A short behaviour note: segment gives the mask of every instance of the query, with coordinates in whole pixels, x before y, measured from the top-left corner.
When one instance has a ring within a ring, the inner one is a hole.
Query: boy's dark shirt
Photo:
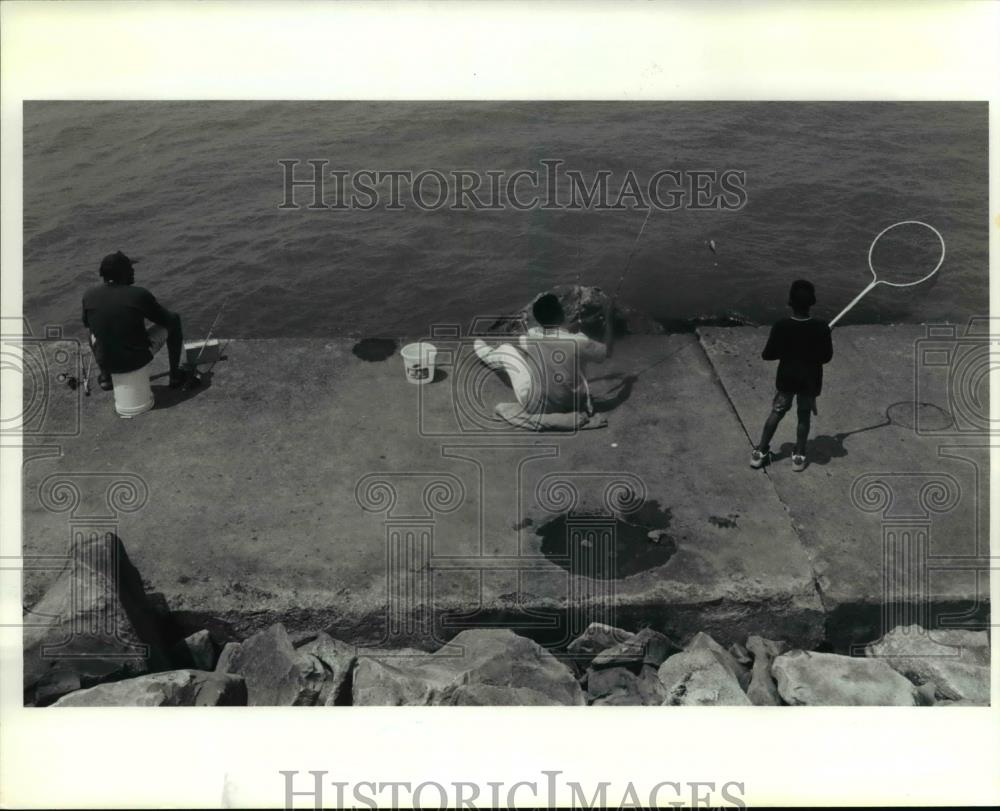
[[[102,369],[110,373],[120,374],[137,370],[152,361],[145,320],[167,327],[173,324],[173,315],[161,305],[148,290],[132,285],[117,284],[113,285],[101,284],[88,290],[83,297],[83,323],[96,337],[95,354]]]
[[[833,352],[830,328],[825,321],[817,319],[799,320],[792,318],[782,318],[773,325],[765,348],[762,354],[763,360],[779,360],[776,378],[776,387],[780,392],[810,396],[819,396],[822,386],[822,365],[831,360]]]

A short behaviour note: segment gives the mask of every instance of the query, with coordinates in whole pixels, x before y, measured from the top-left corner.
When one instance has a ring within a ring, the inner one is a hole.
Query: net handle
[[[932,226],[922,221],[908,220],[895,223],[882,230],[871,242],[868,253],[868,265],[873,277],[873,281],[853,299],[836,317],[828,323],[831,330],[843,316],[848,312],[866,295],[879,284],[901,288],[918,285],[926,281],[936,274],[942,265],[945,257],[945,242],[940,232]],[[879,239],[889,231],[903,225],[919,225],[930,229],[937,237],[941,245],[941,255],[935,267],[923,277],[915,281],[906,283],[891,282],[879,278],[873,266],[872,257],[875,246]]]

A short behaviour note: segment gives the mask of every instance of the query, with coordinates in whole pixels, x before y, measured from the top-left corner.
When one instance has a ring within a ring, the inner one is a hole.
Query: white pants
[[[503,344],[491,351],[488,356],[488,363],[491,367],[502,369],[507,375],[509,379],[518,403],[523,407],[528,407],[531,400],[535,383],[530,370],[528,361],[522,352],[510,344]],[[593,409],[589,387],[586,379],[581,377],[582,388],[585,394],[585,409],[588,414],[593,414]]]
[[[488,356],[490,365],[505,372],[509,379],[518,403],[522,406],[526,406],[531,398],[533,382],[527,361],[522,353],[511,344],[502,344],[491,351]]]

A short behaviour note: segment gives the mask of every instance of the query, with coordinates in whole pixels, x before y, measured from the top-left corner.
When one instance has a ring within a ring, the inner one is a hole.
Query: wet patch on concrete
[[[512,525],[512,528],[517,531],[533,526],[533,520],[529,517]]]
[[[582,575],[598,579],[620,579],[665,565],[678,550],[676,539],[667,532],[673,519],[670,509],[661,507],[655,500],[646,503],[637,511],[624,516],[601,513],[574,512],[558,515],[536,529],[536,534],[542,538],[541,551],[550,561],[573,574]],[[652,532],[656,537],[655,543],[649,536]]]
[[[712,515],[708,518],[709,522],[715,526],[721,528],[736,528],[738,525],[736,520],[739,516],[738,514],[729,514],[725,517]]]
[[[357,357],[366,362],[377,362],[386,360],[394,354],[398,346],[397,340],[386,338],[367,338],[360,341],[352,347],[352,353]]]

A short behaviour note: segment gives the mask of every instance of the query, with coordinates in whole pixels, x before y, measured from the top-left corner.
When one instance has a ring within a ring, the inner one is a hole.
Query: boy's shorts
[[[772,404],[772,410],[776,413],[783,415],[790,410],[794,399],[798,397],[798,413],[804,412],[818,415],[815,396],[777,391]]]

